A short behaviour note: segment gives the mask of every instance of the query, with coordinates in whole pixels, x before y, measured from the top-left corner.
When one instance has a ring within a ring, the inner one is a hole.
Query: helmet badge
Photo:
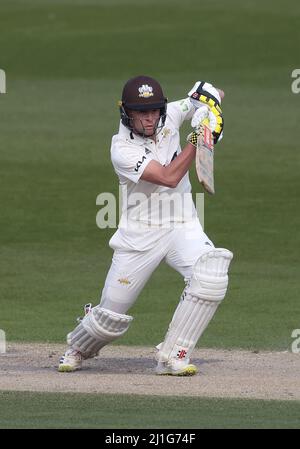
[[[145,84],[138,88],[139,93],[139,97],[148,98],[154,95],[153,92],[153,88],[147,84]]]

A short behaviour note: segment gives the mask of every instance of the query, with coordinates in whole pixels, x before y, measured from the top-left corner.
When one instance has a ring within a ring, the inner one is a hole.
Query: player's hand
[[[217,89],[209,83],[200,81],[197,81],[193,87],[188,93],[191,103],[195,106],[197,110],[195,114],[194,125],[191,126],[199,126],[199,122],[203,122],[204,119],[204,124],[208,125],[212,131],[214,143],[217,143],[223,136],[222,130],[223,132],[224,123],[222,111],[220,106],[221,100],[221,96],[223,99],[224,93]],[[203,108],[204,104],[209,110],[207,117],[202,118],[205,113]],[[197,114],[200,109],[199,116]]]
[[[213,138],[215,144],[220,141],[223,137],[223,126],[224,124],[222,112],[221,113],[215,108],[211,109],[206,105],[202,104],[196,111],[193,116],[191,122],[191,126],[195,128],[195,132],[199,134],[200,124],[204,124],[208,126],[212,132]]]
[[[221,90],[216,88],[210,83],[201,81],[197,81],[193,87],[188,93],[190,100],[196,108],[200,107],[202,103],[207,103],[209,99],[213,100],[216,104],[220,105],[222,100],[224,96],[224,92]]]
[[[195,127],[196,132],[198,131],[201,123],[207,124],[213,133],[217,125],[217,120],[215,116],[209,108],[209,107],[205,105],[201,105],[196,111],[193,116],[191,121],[191,125],[194,129]]]
[[[207,105],[202,104],[196,111],[193,116],[191,121],[191,125],[194,129],[194,131],[190,133],[187,137],[187,141],[196,147],[200,131],[200,123],[204,123],[208,124],[210,111]]]

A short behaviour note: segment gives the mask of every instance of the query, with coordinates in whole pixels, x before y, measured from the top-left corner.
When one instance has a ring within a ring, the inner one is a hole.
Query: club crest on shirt
[[[169,135],[171,131],[169,128],[164,128],[162,132],[163,137],[165,137]]]
[[[142,85],[142,86],[138,88],[139,93],[139,97],[147,98],[153,96],[153,88],[147,84],[146,85]]]

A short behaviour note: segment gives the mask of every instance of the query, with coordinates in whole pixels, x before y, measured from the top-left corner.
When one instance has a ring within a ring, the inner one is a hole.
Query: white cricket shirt
[[[156,143],[151,139],[139,136],[131,132],[121,123],[118,134],[113,135],[111,149],[111,159],[115,171],[118,176],[122,191],[122,213],[118,229],[110,241],[110,247],[116,248],[144,250],[153,247],[160,238],[175,227],[193,221],[198,216],[192,199],[191,188],[188,172],[174,189],[158,185],[140,179],[143,172],[152,159],[163,165],[168,165],[181,151],[179,129],[184,121],[191,119],[196,109],[188,98],[167,104],[167,115],[164,127],[157,136]]]

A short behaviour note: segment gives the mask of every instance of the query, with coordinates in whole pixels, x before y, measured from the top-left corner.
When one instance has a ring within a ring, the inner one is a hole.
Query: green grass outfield
[[[124,81],[138,74],[149,74],[161,82],[170,101],[184,97],[197,79],[208,80],[226,91],[223,107],[225,122],[224,139],[216,149],[215,168],[216,196],[205,198],[205,230],[217,246],[226,247],[234,252],[227,297],[200,341],[199,346],[226,348],[289,350],[292,342],[291,332],[300,327],[299,276],[299,227],[300,159],[298,131],[300,96],[291,93],[292,71],[299,66],[299,30],[300,2],[291,0],[283,8],[281,0],[213,0],[209,2],[172,0],[2,0],[0,7],[0,69],[6,70],[8,94],[0,95],[0,328],[5,331],[8,341],[33,341],[62,342],[73,326],[83,304],[89,301],[97,302],[113,253],[107,245],[114,229],[99,230],[96,225],[96,197],[101,191],[117,194],[118,184],[109,157],[111,135],[117,131],[119,118],[117,105]],[[162,340],[183,287],[180,276],[164,265],[155,273],[130,312],[135,318],[130,330],[118,344],[153,345]],[[258,426],[268,426],[272,415],[277,426],[286,424],[284,413],[276,411],[276,403],[248,402],[242,402],[245,411],[250,403],[261,417]],[[240,413],[230,422],[231,401],[220,401],[225,410],[219,426],[254,425],[254,421]],[[30,423],[24,415],[14,425],[52,425],[54,420],[46,413]],[[289,411],[289,425],[294,426],[293,411],[297,403],[280,404]],[[20,395],[26,403],[29,397],[39,406],[47,396]],[[195,193],[201,191],[193,168],[190,175]],[[213,409],[214,400],[202,400],[201,404]],[[182,143],[189,130],[188,123],[182,132]],[[175,421],[186,425],[184,413]],[[203,421],[203,425],[214,425],[213,421]]]
[[[118,110],[116,106],[124,80],[138,73],[148,73],[161,81],[170,100],[184,97],[196,79],[207,79],[224,89],[225,137],[216,152],[216,197],[205,197],[205,229],[217,246],[229,247],[234,253],[228,295],[200,343],[204,346],[285,349],[290,347],[292,330],[300,327],[299,278],[299,173],[300,159],[297,137],[300,96],[291,93],[291,71],[297,66],[300,4],[294,0],[283,11],[280,1],[213,1],[206,4],[176,1],[26,1],[1,1],[0,67],[7,73],[7,94],[0,97],[0,205],[1,247],[0,268],[1,328],[6,331],[8,341],[63,341],[86,301],[93,300],[96,304],[113,254],[107,244],[114,230],[99,230],[96,225],[96,196],[102,192],[117,193],[117,182],[109,158],[110,139],[118,126]],[[131,312],[137,318],[122,343],[152,345],[161,340],[183,286],[180,276],[163,265],[154,275]],[[193,168],[191,174],[194,191],[200,191]]]
[[[60,394],[50,393],[44,394],[24,392],[1,392],[0,397],[0,428],[66,428],[141,429],[171,428],[175,429],[250,428],[273,428],[299,428],[299,415],[300,403],[296,401],[266,401],[195,398],[112,395]]]

